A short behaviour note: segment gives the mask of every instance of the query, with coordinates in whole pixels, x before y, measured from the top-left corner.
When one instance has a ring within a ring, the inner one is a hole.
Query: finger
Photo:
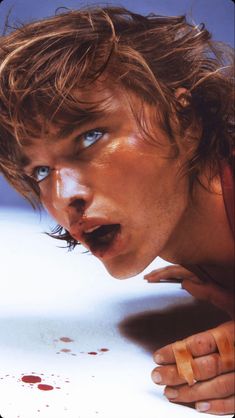
[[[218,353],[214,353],[207,356],[199,357],[194,359],[192,364],[196,381],[202,381],[210,379],[219,375],[227,371],[227,370]],[[156,368],[152,371],[152,380],[157,384],[167,385],[172,386],[184,384],[186,383],[186,380],[179,376],[177,366],[172,364],[172,365],[161,366]]]
[[[201,283],[189,280],[185,278],[182,283],[182,288],[186,290],[197,299],[209,301],[211,303],[229,314],[233,319],[234,315],[234,298],[232,293],[229,293],[220,287],[214,284],[210,283]]]
[[[196,334],[185,339],[187,346],[191,352],[194,357],[203,356],[217,351],[217,346],[214,338],[210,330]],[[161,348],[154,353],[154,361],[159,364],[175,363],[175,358],[172,347],[172,344],[169,344],[162,348]],[[221,325],[216,328],[221,330],[221,335],[223,335],[223,330],[224,328],[229,335],[234,335],[234,324],[232,320],[226,323]]]
[[[219,399],[228,397],[234,395],[234,372],[223,374],[213,379],[202,382],[197,383],[192,386],[184,385],[176,387],[171,387],[167,386],[164,392],[168,399],[175,402],[183,402],[187,403],[201,400],[214,399]]]
[[[221,415],[229,414],[233,414],[235,410],[235,396],[231,396],[223,399],[213,400],[207,400],[203,402],[197,402],[195,405],[196,410],[200,412],[205,412],[205,413]]]
[[[191,352],[195,357],[209,354],[215,352],[217,347],[214,339],[213,335],[206,331],[187,338],[187,345]],[[154,353],[154,361],[158,364],[162,364],[175,363],[175,358],[174,353],[172,348],[172,344],[169,344],[162,348],[161,348]]]
[[[181,280],[184,278],[188,278],[192,276],[193,274],[183,267],[178,265],[170,265],[172,266],[167,266],[153,271],[144,276],[144,279],[151,283],[165,281],[169,281],[173,279],[173,278],[178,280],[177,281]]]

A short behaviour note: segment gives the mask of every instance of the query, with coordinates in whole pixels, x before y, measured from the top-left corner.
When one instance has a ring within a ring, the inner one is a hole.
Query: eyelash
[[[48,166],[37,166],[39,167],[35,167],[32,172],[31,175],[32,178],[38,183],[39,183],[45,179],[47,176],[48,178],[48,176],[52,169]],[[43,169],[47,168],[49,172],[48,173],[45,177],[39,180],[37,178],[37,172],[41,169],[43,168],[45,168]]]
[[[95,143],[100,140],[107,131],[107,129],[103,128],[96,128],[85,132],[78,136],[78,142],[86,141],[85,140],[85,136],[92,133],[96,133],[95,132],[100,134],[100,137],[90,144],[84,147],[85,150]]]
[[[88,145],[83,147],[79,147],[80,149],[79,148],[80,153],[84,148],[84,150],[90,147],[95,143],[99,141],[107,131],[107,129],[103,128],[97,128],[93,129],[83,133],[76,138],[76,140],[80,145],[83,140],[85,143],[85,136],[92,133],[96,133],[95,132],[100,134],[100,136],[97,140],[97,138],[92,142]],[[52,170],[49,166],[38,166],[34,168],[31,174],[31,178],[32,176],[36,182],[39,183],[46,179],[49,175]],[[39,180],[37,178],[37,172],[43,168],[47,168],[48,170],[48,174],[43,178]]]

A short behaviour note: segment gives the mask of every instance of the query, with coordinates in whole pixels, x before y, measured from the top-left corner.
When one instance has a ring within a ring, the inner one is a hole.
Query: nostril
[[[81,199],[74,199],[69,205],[70,208],[76,209],[77,212],[82,215],[85,209],[85,204],[86,206],[85,200]]]

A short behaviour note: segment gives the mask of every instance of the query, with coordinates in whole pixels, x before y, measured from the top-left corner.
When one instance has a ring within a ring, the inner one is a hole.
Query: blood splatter
[[[38,376],[34,375],[24,375],[21,379],[23,382],[32,384],[35,383],[41,382],[42,379]]]
[[[66,348],[64,348],[59,351],[66,353],[71,352],[71,350]]]
[[[107,348],[102,348],[98,350],[101,352],[107,352],[110,350]]]
[[[45,391],[53,390],[54,388],[53,386],[45,384],[40,384],[36,387],[38,387],[38,389]]]
[[[93,355],[97,355],[99,353],[95,352],[89,352],[86,354]]]
[[[75,340],[70,339],[72,338],[66,337],[62,337],[61,336],[60,341],[67,343],[73,342]]]

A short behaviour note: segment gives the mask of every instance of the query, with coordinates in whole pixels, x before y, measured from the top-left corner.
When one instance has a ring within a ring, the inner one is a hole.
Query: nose
[[[55,169],[52,176],[53,180],[52,191],[52,204],[55,211],[60,214],[60,218],[64,218],[64,223],[66,227],[71,226],[72,222],[77,222],[78,218],[83,216],[85,210],[92,198],[91,189],[87,186],[81,180],[81,176],[76,170],[68,168],[62,168],[60,169]]]

